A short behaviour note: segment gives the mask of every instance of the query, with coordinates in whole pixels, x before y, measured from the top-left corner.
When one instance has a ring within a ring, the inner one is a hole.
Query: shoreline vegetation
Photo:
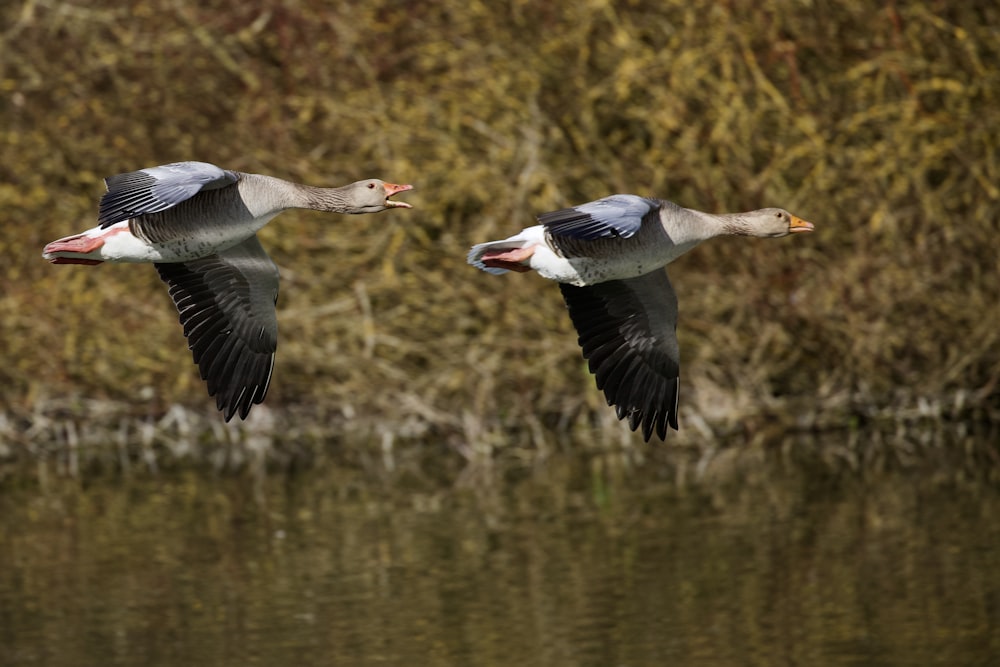
[[[466,420],[463,432],[454,424],[421,422],[415,418],[395,423],[342,414],[318,414],[300,410],[255,409],[248,420],[224,423],[217,414],[173,405],[165,413],[140,417],[120,404],[90,400],[67,404],[51,403],[47,412],[16,416],[0,414],[0,483],[12,478],[33,479],[44,487],[50,477],[156,476],[167,471],[192,468],[223,474],[250,474],[255,477],[314,469],[362,469],[375,478],[415,475],[424,480],[430,476],[461,483],[462,478],[510,474],[547,465],[549,461],[580,457],[627,469],[649,467],[692,484],[714,479],[730,480],[751,465],[795,462],[833,474],[841,471],[920,470],[946,481],[1000,479],[999,418],[952,406],[924,403],[911,410],[893,409],[846,421],[823,422],[828,413],[799,414],[794,423],[785,416],[795,411],[789,402],[776,402],[733,423],[709,423],[702,414],[691,415],[692,426],[663,442],[642,443],[623,423],[611,418],[553,428],[543,423],[483,426]]]
[[[962,458],[965,431],[992,433],[1000,422],[1000,280],[996,257],[1000,215],[1000,41],[1000,9],[989,3],[835,4],[600,1],[565,8],[548,3],[322,3],[294,0],[274,9],[230,2],[142,1],[127,7],[105,0],[93,3],[9,3],[0,9],[0,153],[0,253],[0,341],[0,466],[37,462],[72,474],[94,466],[163,468],[194,459],[218,469],[240,468],[255,450],[274,468],[334,455],[360,459],[436,455],[450,468],[492,460],[535,461],[563,448],[700,459],[716,451],[813,433],[906,432],[925,424]],[[149,265],[51,266],[39,258],[44,243],[93,225],[104,176],[179,160],[203,160],[230,168],[334,187],[368,176],[415,184],[411,210],[372,216],[333,216],[287,211],[259,234],[281,273],[277,362],[269,396],[245,424],[224,425],[194,368],[165,289]],[[615,193],[658,196],[701,211],[727,212],[779,205],[815,223],[816,232],[795,242],[722,239],[694,250],[668,268],[680,305],[680,431],[647,445],[616,420],[588,373],[557,287],[533,275],[488,276],[464,264],[467,249],[476,242],[513,235],[541,213]],[[994,438],[986,437],[971,455],[982,466],[1000,469]],[[895,455],[909,458],[907,436]]]

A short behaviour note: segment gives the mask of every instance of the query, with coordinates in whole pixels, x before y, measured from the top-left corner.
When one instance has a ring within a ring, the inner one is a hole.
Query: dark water
[[[179,473],[132,481],[60,482],[47,489],[0,488],[0,664],[9,665],[793,665],[1000,665],[1000,492],[992,484],[906,471],[865,474],[757,463],[751,472],[736,471],[684,484],[647,466],[636,471],[598,459],[549,462],[546,467],[513,475],[485,474],[442,489],[421,479],[360,480],[364,473],[327,471],[255,480]]]

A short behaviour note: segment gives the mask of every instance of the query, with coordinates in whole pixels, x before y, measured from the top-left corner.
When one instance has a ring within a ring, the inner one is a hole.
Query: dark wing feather
[[[236,413],[245,420],[253,405],[264,401],[272,373],[277,342],[277,323],[275,311],[279,279],[277,269],[255,236],[223,252],[190,262],[155,264],[160,277],[169,286],[169,294],[176,307],[195,362],[199,367],[201,378],[206,381],[209,395],[216,397],[217,406],[228,422]]]
[[[236,183],[239,177],[235,172],[224,170],[212,164],[201,162],[179,162],[112,176],[105,179],[108,190],[101,199],[97,221],[102,229],[112,225],[141,215],[163,211],[191,198],[203,189],[215,189]]]
[[[609,405],[614,405],[619,419],[628,419],[629,427],[634,430],[641,426],[644,439],[648,441],[654,431],[663,440],[669,427],[676,429],[679,379],[679,349],[676,337],[677,300],[665,271],[658,270],[636,278],[612,281],[581,287],[561,283],[560,287],[572,321],[578,333],[580,346],[599,389],[603,390]]]
[[[538,215],[538,220],[551,235],[583,240],[595,240],[601,238],[629,238],[638,232],[645,216],[659,208],[660,202],[634,195],[618,194],[574,207]]]

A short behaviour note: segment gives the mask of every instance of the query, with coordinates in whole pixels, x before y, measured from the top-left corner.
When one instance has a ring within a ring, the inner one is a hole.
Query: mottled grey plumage
[[[676,297],[665,271],[659,269],[642,276],[581,287],[560,283],[560,287],[572,321],[579,336],[578,341],[598,388],[604,391],[608,404],[615,406],[619,419],[627,419],[632,431],[641,425],[644,439],[648,440],[654,431],[663,440],[669,426],[678,429],[677,415],[680,359],[676,330],[678,313]]]
[[[337,188],[312,187],[269,176],[225,170],[205,162],[179,162],[107,177],[107,191],[100,203],[97,228],[47,244],[42,256],[55,263],[97,264],[101,262],[152,262],[168,288],[201,375],[227,421],[237,414],[242,418],[266,396],[273,368],[277,339],[276,302],[278,290],[278,271],[257,239],[256,232],[282,211],[293,207],[352,214],[372,213],[394,207],[410,208],[409,204],[389,200],[393,194],[413,188],[370,178]]]
[[[190,161],[169,164],[116,175],[105,179],[107,190],[100,202],[98,217],[99,227],[106,228],[116,223],[147,214],[165,210],[193,197],[201,191],[215,189],[235,184],[239,178],[236,172],[222,169],[209,163]]]
[[[199,367],[201,378],[206,381],[209,395],[216,397],[217,406],[228,422],[235,413],[245,419],[252,406],[263,401],[269,387],[277,344],[277,321],[275,311],[279,282],[279,272],[255,236],[217,254],[193,261],[155,264],[159,277],[169,286],[169,294],[176,307],[195,362]]]
[[[539,215],[538,220],[550,234],[584,240],[594,240],[600,238],[631,238],[641,229],[645,217],[658,210],[659,201],[632,195],[613,195],[602,199],[575,207],[563,209]]]
[[[626,419],[632,431],[640,427],[647,442],[654,432],[662,439],[670,427],[678,429],[677,415],[680,359],[676,331],[678,315],[676,294],[662,268],[705,240],[720,235],[783,236],[793,232],[812,231],[812,225],[779,208],[719,215],[684,208],[668,201],[625,194],[620,194],[538,216],[539,224],[507,239],[480,244],[471,249],[466,260],[475,267],[493,274],[533,269],[545,278],[558,281],[585,358],[609,405],[614,405],[619,419]]]

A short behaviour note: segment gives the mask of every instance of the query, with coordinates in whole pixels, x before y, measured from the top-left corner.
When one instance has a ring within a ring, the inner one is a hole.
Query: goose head
[[[413,185],[407,184],[402,185],[385,182],[379,179],[366,179],[351,184],[345,187],[346,198],[354,212],[361,213],[373,213],[392,208],[413,208],[410,204],[400,201],[396,201],[389,199],[395,194],[413,189]]]
[[[769,238],[782,237],[792,233],[811,232],[814,228],[813,224],[791,214],[786,210],[778,208],[766,208],[740,214],[734,222],[734,233],[744,235]]]

